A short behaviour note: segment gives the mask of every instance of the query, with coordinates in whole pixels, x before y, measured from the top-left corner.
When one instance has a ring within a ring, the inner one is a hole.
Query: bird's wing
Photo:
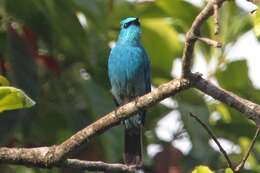
[[[151,76],[150,65],[150,61],[147,54],[145,50],[144,51],[144,68],[145,66],[144,71],[145,79],[146,89],[146,93],[150,92],[151,90]]]
[[[143,47],[121,46],[117,45],[111,52],[109,59],[108,66],[109,76],[112,88],[112,92],[119,104],[122,104],[124,97],[129,99],[128,101],[133,99],[135,97],[140,96],[148,92],[150,92],[151,88],[150,81],[150,63],[147,55]]]

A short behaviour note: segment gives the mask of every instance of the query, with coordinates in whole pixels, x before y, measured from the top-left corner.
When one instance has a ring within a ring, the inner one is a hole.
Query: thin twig
[[[257,9],[255,9],[249,12],[252,14],[255,14],[257,11]]]
[[[189,30],[186,35],[186,38],[184,48],[182,59],[182,76],[185,77],[189,77],[189,76],[191,72],[192,59],[194,51],[194,49],[196,41],[195,36],[199,36],[201,27],[206,20],[214,13],[214,4],[217,4],[219,9],[224,1],[225,3],[225,0],[214,0],[214,2],[211,0],[209,0],[207,4],[204,8],[195,19],[192,24],[191,28]]]
[[[199,121],[199,124],[201,124],[211,137],[217,145],[221,152],[224,156],[227,162],[229,167],[232,169],[233,169],[233,165],[226,152],[221,145],[217,139],[214,134],[205,123],[201,121],[198,117],[191,113],[190,112],[190,116],[194,118],[198,123]]]
[[[255,143],[260,130],[260,126],[258,126],[256,130],[255,134],[252,140],[248,149],[240,163],[235,167],[235,171],[239,172],[237,171],[239,171],[244,167],[245,163],[247,160],[252,150]]]
[[[210,38],[202,37],[196,37],[198,40],[207,44],[210,46],[216,47],[217,48],[221,48],[222,47],[222,43],[211,39]]]
[[[77,169],[83,170],[94,171],[111,172],[117,172],[134,173],[138,168],[135,166],[130,166],[122,164],[115,164],[107,163],[99,161],[84,161],[76,159],[67,159],[59,166],[63,167]]]
[[[217,2],[217,0],[213,0],[213,13],[215,28],[214,33],[215,35],[219,34],[220,29],[220,25],[219,10],[219,6]]]

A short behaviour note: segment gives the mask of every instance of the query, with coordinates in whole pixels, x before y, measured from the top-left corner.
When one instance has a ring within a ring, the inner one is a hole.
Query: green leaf
[[[7,78],[3,77],[5,76],[0,75],[0,86],[9,86],[10,84],[10,83]]]
[[[178,33],[171,25],[170,21],[165,19],[166,18],[158,18],[152,19],[154,18],[147,19],[147,18],[142,20],[143,33],[142,37],[144,45],[144,47],[147,49],[150,59],[151,57],[151,61],[153,77],[160,78],[170,78],[170,74],[174,58],[181,56],[182,48],[182,43],[180,42],[180,38]]]
[[[260,90],[255,88],[254,87],[249,77],[248,70],[247,61],[245,60],[237,60],[239,61],[234,61],[227,64],[224,70],[218,70],[216,73],[216,77],[220,85],[220,86],[241,96],[245,98],[255,102],[259,102],[260,100]]]
[[[250,88],[252,87],[252,83],[249,78],[248,73],[248,69],[246,60],[237,60],[239,61],[234,61],[227,64],[225,70],[221,71],[219,70],[216,74],[217,79],[221,86],[228,90],[232,91],[243,90],[246,88]]]
[[[153,18],[164,17],[168,17],[168,16],[163,9],[162,9],[157,5],[155,1],[151,1],[151,2],[143,4],[143,6],[141,6],[142,10],[141,8],[140,17],[143,18]]]
[[[227,106],[222,103],[218,103],[211,106],[215,107],[214,108],[214,111],[216,111],[220,114],[221,118],[224,123],[230,123],[232,122],[232,118],[231,113],[230,113],[228,108],[227,107]]]
[[[240,145],[242,150],[242,154],[243,153],[245,154],[250,146],[251,141],[252,140],[247,137],[240,137],[239,140]],[[247,160],[247,162],[251,167],[255,165],[255,166],[258,165],[257,160],[255,157],[254,153],[253,155],[254,150],[249,156]]]
[[[205,102],[199,93],[195,90],[191,89],[183,92],[174,97],[178,102],[178,110],[180,111],[185,130],[186,130],[189,136],[192,143],[192,149],[190,153],[197,161],[202,162],[206,164],[210,164],[210,158],[214,155],[214,151],[213,150],[208,144],[210,137],[205,130],[206,129],[203,129],[199,123],[198,123],[193,119],[188,116],[190,112],[197,116],[204,122],[208,122],[209,111],[207,106]],[[204,154],[207,153],[207,155]]]
[[[198,166],[191,172],[194,173],[215,173],[211,170],[206,166]]]
[[[11,110],[24,108],[28,108],[33,106],[34,104],[35,106],[35,102],[21,90],[13,87],[0,87],[0,112],[6,111],[7,110]]]
[[[190,26],[195,17],[198,13],[199,12],[199,8],[189,3],[182,0],[157,0],[156,3],[159,7],[172,17],[177,24],[178,22],[181,27],[185,32]],[[186,10],[183,10],[184,9]]]
[[[221,35],[220,35],[222,42],[226,45],[229,43],[233,42],[234,43],[239,37],[240,36],[248,31],[252,28],[249,16],[245,13],[240,10],[242,9],[237,8],[235,1],[231,1],[228,3],[224,3],[221,9],[220,15],[221,13]]]
[[[232,169],[231,168],[227,168],[226,170],[225,168],[225,173],[233,173]]]
[[[257,9],[256,14],[253,18],[253,20],[254,28],[253,28],[256,35],[259,41],[260,35],[260,11],[258,7],[258,11]]]

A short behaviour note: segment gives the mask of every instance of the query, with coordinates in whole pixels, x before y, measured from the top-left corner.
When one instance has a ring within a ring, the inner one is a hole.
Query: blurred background
[[[119,30],[119,22],[124,18],[131,16],[139,17],[142,25],[142,41],[151,59],[152,73],[152,83],[154,87],[180,76],[181,58],[185,35],[195,17],[206,2],[202,0],[127,0],[69,0],[0,0],[0,73],[8,78],[13,86],[23,89],[37,103],[32,109],[5,112],[0,117],[0,146],[17,147],[30,147],[47,146],[60,143],[76,132],[115,108],[111,94],[107,74],[107,61],[111,47],[115,44]],[[195,90],[190,89],[164,101],[149,109],[146,121],[144,139],[145,150],[144,159],[146,173],[188,173],[197,165],[207,165],[215,171],[226,167],[226,162],[219,151],[203,128],[188,115],[190,111],[209,124],[234,162],[238,162],[242,157],[255,131],[255,125],[235,110]],[[244,0],[226,2],[221,9],[221,33],[218,37],[214,35],[214,27],[212,18],[203,26],[202,35],[223,42],[223,48],[216,49],[202,43],[198,43],[195,50],[195,58],[193,71],[200,71],[203,76],[216,84],[245,98],[260,103],[260,68],[259,53],[260,47],[253,30],[254,16],[249,12],[257,8]],[[123,140],[123,129],[120,125],[107,131],[94,139],[74,157],[87,160],[99,160],[107,162],[122,162]],[[0,173],[75,173],[81,171],[56,169],[47,170],[17,166],[0,165]],[[246,164],[247,173],[260,173],[260,140],[258,140]]]

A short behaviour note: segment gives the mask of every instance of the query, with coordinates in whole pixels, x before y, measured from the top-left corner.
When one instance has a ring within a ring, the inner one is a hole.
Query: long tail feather
[[[126,164],[129,165],[141,165],[142,163],[142,125],[141,125],[138,127],[126,129],[128,128],[125,128],[125,148],[124,159]]]

